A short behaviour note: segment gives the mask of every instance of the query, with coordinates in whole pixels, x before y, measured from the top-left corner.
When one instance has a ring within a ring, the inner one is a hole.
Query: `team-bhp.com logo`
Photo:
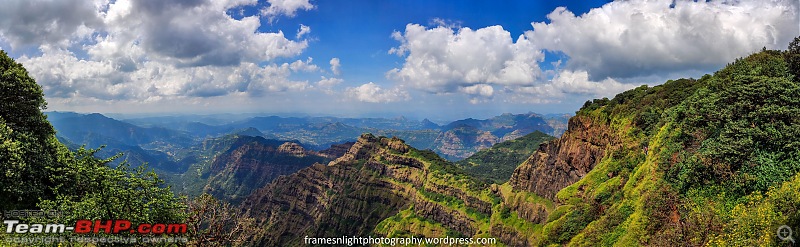
[[[42,233],[58,233],[73,232],[77,234],[101,233],[112,234],[128,233],[135,234],[185,234],[187,230],[187,224],[183,223],[169,224],[163,224],[159,223],[155,224],[139,224],[134,227],[130,221],[119,219],[117,220],[97,220],[93,221],[89,220],[78,220],[74,226],[67,226],[64,224],[30,224],[22,223],[18,220],[4,220],[3,223],[6,227],[6,233],[29,233],[33,234]]]

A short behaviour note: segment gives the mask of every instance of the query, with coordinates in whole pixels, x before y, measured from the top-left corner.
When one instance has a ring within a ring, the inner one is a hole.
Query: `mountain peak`
[[[264,134],[260,131],[257,129],[253,127],[250,127],[246,128],[236,132],[235,134],[240,135],[257,137],[262,136],[264,136]]]
[[[286,142],[278,147],[278,151],[279,153],[283,153],[290,154],[295,156],[302,157],[306,155],[306,152],[304,148],[300,145],[296,143],[292,142]]]
[[[421,121],[421,124],[424,129],[437,129],[441,127],[441,126],[433,122],[426,118]]]
[[[350,161],[359,160],[365,160],[380,152],[392,151],[399,153],[407,153],[411,148],[401,139],[394,137],[390,138],[381,136],[380,138],[370,133],[363,133],[344,155],[333,161],[328,165],[333,165],[347,163]]]

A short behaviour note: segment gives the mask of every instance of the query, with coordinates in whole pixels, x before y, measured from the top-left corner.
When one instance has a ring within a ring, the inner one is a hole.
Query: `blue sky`
[[[390,36],[393,31],[403,30],[406,24],[413,23],[433,26],[435,18],[466,27],[479,28],[501,24],[514,38],[531,29],[530,23],[547,21],[545,16],[558,6],[566,6],[577,13],[583,13],[594,7],[602,6],[606,1],[510,1],[506,4],[498,4],[493,1],[426,1],[422,0],[410,1],[365,1],[348,1],[346,5],[333,1],[319,1],[316,8],[305,13],[301,13],[295,18],[282,19],[271,25],[265,25],[261,30],[265,32],[272,32],[280,30],[294,31],[293,36],[301,24],[311,26],[313,31],[309,36],[314,39],[307,51],[308,55],[314,57],[339,57],[351,65],[343,67],[353,78],[367,81],[382,77],[384,73],[404,60],[387,53],[390,48],[399,44]]]
[[[157,1],[135,0],[11,0],[0,11],[0,47],[24,65],[43,88],[51,110],[87,112],[169,114],[257,113],[350,116],[399,116],[445,120],[469,117],[484,118],[507,112],[570,113],[591,98],[608,97],[641,84],[656,85],[670,79],[701,76],[716,70],[732,60],[763,48],[784,49],[799,32],[797,2],[788,0],[726,1],[478,1],[435,1],[189,0]]]

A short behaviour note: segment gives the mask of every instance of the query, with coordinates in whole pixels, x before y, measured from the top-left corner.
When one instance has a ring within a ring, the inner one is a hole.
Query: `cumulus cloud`
[[[494,90],[492,86],[484,84],[479,84],[471,86],[465,87],[460,88],[460,91],[472,95],[477,95],[485,97],[491,97],[493,94]]]
[[[376,103],[384,103],[402,101],[407,101],[410,97],[408,93],[400,88],[384,89],[372,82],[356,87],[350,87],[345,90],[345,94],[352,99],[363,102]]]
[[[48,97],[75,100],[85,99],[150,101],[171,98],[211,97],[231,94],[255,96],[268,93],[303,90],[310,87],[307,81],[290,80],[293,73],[315,72],[319,70],[311,58],[277,64],[275,59],[296,57],[308,47],[307,40],[289,40],[281,31],[263,32],[258,30],[261,25],[260,16],[246,16],[237,20],[226,14],[229,9],[257,4],[257,0],[232,0],[224,1],[202,0],[154,1],[141,0],[91,1],[13,1],[4,4],[10,8],[0,8],[0,38],[10,43],[14,48],[24,45],[38,46],[40,53],[24,55],[18,59],[40,83]],[[301,25],[299,36],[311,31],[309,27]],[[24,25],[17,27],[18,21],[25,21]]]
[[[322,76],[320,80],[317,83],[318,86],[324,88],[330,88],[339,84],[345,80],[338,78],[328,78],[324,76]]]
[[[299,72],[301,71],[306,72],[311,72],[316,71],[320,68],[314,64],[313,63],[313,58],[309,57],[308,57],[306,61],[296,60],[298,61],[292,62],[290,65],[290,69],[291,67],[292,71]]]
[[[149,101],[179,97],[211,97],[237,93],[242,93],[253,96],[274,92],[296,91],[308,88],[308,82],[290,80],[289,76],[299,68],[314,67],[301,60],[292,63],[274,64],[263,66],[247,62],[235,67],[204,66],[200,67],[181,67],[154,61],[146,61],[136,70],[129,72],[118,70],[112,61],[94,61],[77,59],[73,53],[64,49],[46,48],[41,56],[32,57],[24,56],[18,59],[36,79],[48,97],[77,99],[90,98],[105,100],[134,100]]]
[[[270,18],[270,21],[274,21],[276,17],[281,15],[289,17],[295,17],[297,10],[310,10],[316,7],[308,0],[266,0],[269,2],[269,6],[261,10],[262,14]]]
[[[593,81],[589,79],[589,75],[587,71],[580,71],[562,70],[548,82],[539,85],[528,87],[519,87],[508,91],[512,96],[514,101],[522,102],[543,103],[551,103],[558,99],[562,99],[569,95],[581,95],[593,97],[611,97],[621,92],[635,87],[637,85],[621,83],[611,78],[607,78],[600,81]]]
[[[459,92],[465,93],[470,96],[470,103],[475,104],[487,101],[487,100],[491,99],[494,94],[494,89],[491,85],[483,84],[478,84],[476,85],[468,86],[459,88]]]
[[[296,37],[298,39],[302,38],[302,36],[311,32],[311,28],[308,26],[301,24],[300,27],[297,32]]]
[[[386,73],[388,77],[411,87],[437,93],[476,90],[467,88],[481,84],[483,89],[490,85],[533,85],[541,73],[538,64],[543,58],[543,53],[535,47],[533,43],[521,35],[515,42],[512,38],[511,34],[500,26],[492,26],[474,30],[467,27],[455,29],[441,26],[430,29],[417,24],[408,24],[404,32],[395,32],[392,36],[402,44],[391,49],[388,53],[406,57],[402,68],[396,68]]]
[[[158,60],[182,66],[199,66],[208,65],[225,66],[236,65],[242,62],[254,62],[271,60],[280,57],[291,57],[299,54],[308,46],[307,41],[293,41],[286,38],[282,31],[267,33],[257,31],[261,24],[258,16],[249,16],[237,20],[226,14],[226,10],[236,6],[256,4],[252,1],[240,1],[236,2],[201,0],[167,1],[119,0],[109,5],[104,20],[106,27],[104,31],[108,35],[98,35],[97,44],[87,50],[94,59],[108,59],[119,55],[119,50],[127,47],[140,46],[148,55],[147,59]]]
[[[552,103],[570,95],[609,97],[643,83],[654,83],[653,78],[693,76],[713,71],[738,57],[745,56],[762,48],[783,49],[798,32],[797,2],[787,0],[716,1],[629,0],[612,2],[578,16],[561,6],[547,15],[549,22],[533,22],[532,28],[514,41],[509,32],[498,26],[487,27],[474,30],[436,18],[431,22],[438,27],[428,28],[415,24],[408,24],[404,31],[391,34],[401,44],[388,52],[405,58],[403,65],[386,73],[387,77],[413,88],[435,93],[460,93],[469,97],[472,103],[484,102],[498,95],[498,91],[505,97],[510,95],[519,99],[534,96],[535,100],[524,100],[533,103]],[[544,50],[567,55],[564,65],[561,60],[554,63],[553,69],[542,71],[538,66],[544,59]]]
[[[103,23],[96,4],[91,1],[75,0],[54,1],[50,0],[9,0],[3,2],[3,6],[0,10],[0,38],[7,40],[13,48],[25,45],[49,44],[54,45],[58,44],[64,46],[69,44],[69,40],[76,38],[86,38],[96,28],[102,27]]]
[[[533,29],[524,34],[529,40],[544,49],[562,52],[568,56],[567,69],[586,70],[592,79],[632,77],[694,69],[714,70],[738,57],[744,56],[761,48],[783,49],[798,33],[795,1],[781,0],[725,1],[684,1],[660,0],[656,1],[633,0],[612,2],[578,17],[565,8],[559,7],[547,16],[549,23],[539,22],[532,23]]]
[[[330,68],[331,72],[335,75],[339,75],[340,73],[340,62],[339,58],[332,58],[329,62],[331,67]]]

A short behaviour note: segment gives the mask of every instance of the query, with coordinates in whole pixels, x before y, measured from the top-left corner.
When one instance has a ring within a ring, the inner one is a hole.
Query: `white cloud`
[[[452,29],[457,29],[461,28],[463,23],[461,21],[457,21],[446,19],[438,18],[434,18],[428,23],[433,26],[444,27]]]
[[[465,27],[457,30],[445,27],[428,28],[415,24],[408,24],[404,33],[394,32],[392,37],[401,42],[400,46],[392,48],[388,53],[406,57],[402,68],[396,68],[386,73],[388,77],[411,87],[437,93],[462,91],[471,89],[462,89],[480,84],[487,85],[534,85],[541,72],[537,63],[543,60],[543,53],[534,47],[534,44],[521,35],[515,42],[508,31],[499,26],[491,26],[475,30]]]
[[[295,17],[297,10],[310,10],[316,7],[312,4],[311,4],[309,0],[266,0],[271,5],[261,10],[262,14],[268,17],[272,22],[278,16],[283,15],[289,17]]]
[[[296,39],[299,39],[306,34],[310,33],[311,32],[311,28],[308,26],[301,24],[299,29],[298,30],[296,35]]]
[[[277,58],[292,58],[303,52],[308,45],[307,41],[295,41],[287,39],[282,31],[262,32],[257,29],[262,25],[258,16],[247,16],[237,20],[226,14],[228,9],[257,4],[257,0],[234,0],[222,1],[200,0],[160,1],[132,0],[102,1],[36,1],[14,1],[4,4],[11,7],[0,9],[0,42],[7,41],[14,48],[25,45],[39,46],[40,53],[24,55],[18,59],[43,88],[47,97],[55,102],[106,100],[158,101],[180,98],[200,98],[234,94],[242,96],[256,96],[267,93],[304,90],[310,87],[308,82],[290,79],[294,73],[314,72],[319,70],[311,58],[278,64],[274,62]],[[19,20],[27,20],[24,26],[30,30],[20,30]],[[300,32],[310,32],[310,27],[301,25]],[[36,11],[29,11],[28,7],[35,7]]]
[[[345,94],[351,98],[362,102],[377,103],[384,103],[400,101],[407,101],[410,97],[408,93],[400,88],[395,88],[387,90],[382,88],[372,82],[370,82],[357,87],[350,87],[345,90]]]
[[[548,15],[549,22],[532,23],[533,30],[513,41],[509,32],[498,25],[475,30],[451,24],[443,19],[434,19],[431,23],[439,27],[429,28],[414,24],[408,24],[403,32],[393,32],[392,37],[400,42],[400,46],[393,48],[388,52],[405,58],[403,66],[387,72],[387,77],[413,88],[435,93],[461,93],[467,95],[472,103],[485,102],[500,94],[516,102],[551,103],[572,96],[609,97],[643,83],[653,83],[652,78],[672,78],[693,76],[713,71],[736,58],[748,55],[764,46],[771,49],[783,49],[793,37],[798,35],[797,2],[787,0],[713,1],[630,0],[611,2],[578,17],[564,8],[558,8]],[[554,63],[552,70],[541,71],[538,64],[544,60],[543,50],[567,54],[566,65],[560,60]]]
[[[82,98],[108,100],[133,100],[150,101],[181,97],[211,97],[236,93],[256,96],[266,93],[305,90],[309,83],[288,79],[292,72],[299,68],[311,67],[300,60],[295,62],[262,66],[253,63],[245,62],[233,67],[204,66],[196,67],[182,67],[155,61],[147,61],[140,64],[138,69],[131,71],[124,71],[116,68],[113,61],[97,61],[77,59],[74,54],[64,49],[46,48],[41,56],[32,57],[24,56],[18,59],[40,84],[48,97],[78,100]]]
[[[320,68],[319,67],[313,64],[313,58],[309,57],[308,57],[306,61],[296,60],[298,61],[292,62],[290,65],[290,69],[291,67],[292,71],[299,72],[301,71],[306,72],[311,72],[316,71]]]
[[[486,97],[491,97],[493,94],[494,90],[492,86],[484,84],[479,84],[471,86],[465,87],[460,88],[460,91],[472,95],[474,95]]]
[[[589,75],[587,71],[580,71],[562,70],[548,82],[539,85],[527,87],[509,88],[507,93],[516,94],[511,97],[517,101],[533,103],[550,103],[557,99],[564,98],[569,95],[581,95],[593,97],[612,97],[617,94],[626,90],[633,88],[638,85],[621,83],[611,78],[607,78],[600,81],[593,81],[589,79]]]
[[[324,76],[322,76],[320,81],[317,82],[317,85],[320,87],[326,88],[330,88],[339,84],[345,80],[338,78],[327,78]]]
[[[69,44],[71,39],[80,39],[88,37],[93,29],[102,27],[103,23],[97,7],[92,1],[78,0],[63,0],[59,1],[37,0],[5,0],[0,9],[0,39],[6,39],[15,49],[24,45],[34,45],[45,44],[65,46]]]
[[[226,14],[226,10],[232,7],[251,5],[255,1],[242,1],[234,2],[203,0],[185,1],[165,1],[119,0],[109,5],[104,19],[106,29],[98,31],[97,43],[86,48],[93,59],[117,59],[120,53],[131,47],[140,47],[149,60],[158,60],[181,66],[221,65],[220,66],[236,65],[242,62],[254,62],[267,61],[282,57],[292,57],[300,54],[308,46],[307,41],[293,41],[286,38],[282,31],[268,33],[257,31],[261,24],[258,16],[250,16],[237,20]]]
[[[331,72],[335,75],[339,75],[340,73],[340,62],[339,58],[332,58],[329,63],[330,63],[331,68],[330,66]]]
[[[548,15],[549,23],[540,22],[532,23],[533,29],[524,35],[532,42],[544,49],[564,52],[569,58],[566,68],[574,70],[586,70],[593,79],[610,77],[623,78],[696,69],[712,71],[739,57],[747,55],[765,46],[772,49],[784,49],[791,39],[798,35],[797,17],[795,1],[781,0],[727,1],[675,1],[674,8],[669,7],[674,2],[670,0],[649,1],[638,0],[612,2],[578,17],[561,6]]]
[[[485,102],[492,98],[494,94],[494,89],[491,85],[483,84],[475,84],[477,85],[468,86],[459,88],[459,92],[465,93],[470,96],[470,103],[475,104]]]

